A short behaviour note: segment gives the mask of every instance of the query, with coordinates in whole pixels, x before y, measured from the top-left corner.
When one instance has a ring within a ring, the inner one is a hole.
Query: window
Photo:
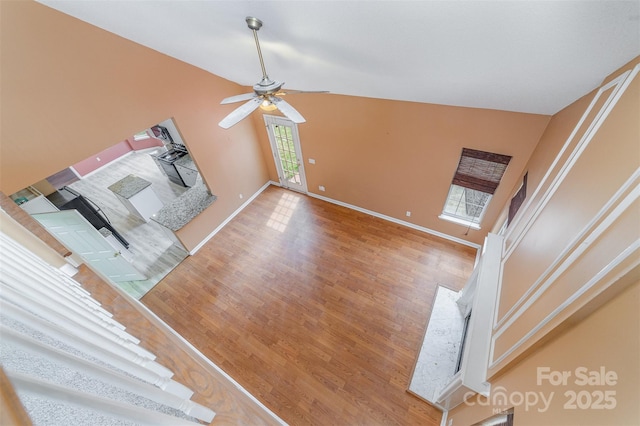
[[[487,206],[499,183],[512,157],[503,155],[463,148],[460,160],[451,185],[443,211],[440,218],[479,229],[479,225]]]
[[[511,200],[509,208],[508,215],[507,226],[510,225],[517,212],[526,198],[526,194],[527,180],[528,172],[524,176],[522,184],[518,191]]]
[[[147,139],[150,137],[147,132],[147,130],[145,130],[140,132],[139,132],[134,135],[134,140],[137,141]]]

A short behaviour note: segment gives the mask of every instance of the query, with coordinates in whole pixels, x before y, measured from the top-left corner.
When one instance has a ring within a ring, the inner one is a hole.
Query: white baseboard
[[[121,156],[110,161],[93,170],[82,176],[77,171],[73,166],[68,167],[76,174],[76,176],[81,179],[85,179],[93,175],[107,167],[112,165],[121,160],[135,153],[141,153],[152,152],[163,147],[157,146],[158,147],[153,147],[136,150],[129,151]]]
[[[379,213],[346,203],[325,197],[314,193],[308,192],[307,195],[315,198],[351,209],[385,220],[404,226],[439,237],[474,248],[477,250],[480,249],[481,245],[474,243],[452,236],[424,227]]]
[[[70,167],[77,176],[81,179],[85,179],[101,171],[105,168],[111,166],[117,162],[131,155],[131,154],[136,151],[129,151],[121,156],[110,161],[91,171],[86,174],[81,176],[72,166]]]
[[[249,198],[237,209],[228,217],[206,237],[193,249],[188,254],[193,255],[201,248],[215,235],[228,223],[244,209],[248,205],[262,192],[269,186],[274,183],[272,181],[268,181],[257,191]]]
[[[334,204],[367,214],[385,220],[404,226],[464,245],[471,247],[477,250],[481,249],[481,245],[477,244],[455,237],[424,227],[417,225],[369,210],[353,205],[329,198],[314,193],[308,192],[306,194],[312,197]],[[193,255],[229,222],[270,185],[281,187],[280,182],[268,181],[224,221],[188,254]]]

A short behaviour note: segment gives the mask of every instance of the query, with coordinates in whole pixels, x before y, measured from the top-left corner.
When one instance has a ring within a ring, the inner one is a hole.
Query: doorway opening
[[[285,188],[295,190],[303,193],[307,193],[307,186],[297,125],[290,120],[280,117],[265,115],[264,118],[281,186]]]

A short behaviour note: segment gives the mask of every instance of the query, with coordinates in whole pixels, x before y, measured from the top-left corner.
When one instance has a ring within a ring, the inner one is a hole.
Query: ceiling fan
[[[284,115],[295,123],[303,123],[306,121],[303,116],[288,103],[278,96],[296,93],[328,93],[325,91],[293,91],[285,92],[280,90],[285,83],[272,80],[267,75],[259,43],[257,32],[263,25],[262,21],[254,17],[247,17],[246,22],[248,26],[253,32],[263,76],[260,82],[256,83],[253,87],[254,92],[229,97],[222,100],[221,104],[226,104],[244,101],[248,101],[233,111],[219,123],[220,127],[227,129],[234,125],[249,115],[256,109],[261,107],[266,110],[279,109]]]

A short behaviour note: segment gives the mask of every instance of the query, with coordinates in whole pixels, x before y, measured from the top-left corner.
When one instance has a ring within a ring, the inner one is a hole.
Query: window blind
[[[497,187],[512,157],[510,156],[463,148],[462,154],[452,184],[490,194],[494,194]]]

